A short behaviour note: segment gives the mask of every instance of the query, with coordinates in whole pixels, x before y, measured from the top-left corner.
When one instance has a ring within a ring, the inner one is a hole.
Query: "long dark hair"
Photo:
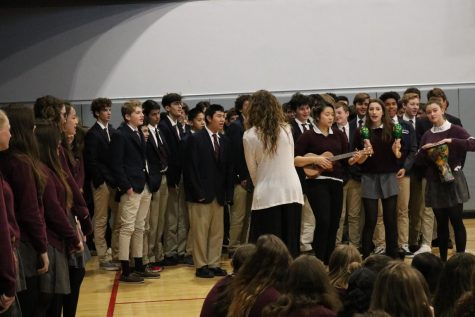
[[[323,306],[335,312],[342,306],[334,287],[330,284],[330,280],[323,264],[316,257],[307,255],[302,255],[295,260],[290,266],[287,279],[286,280],[284,294],[279,298],[277,302],[266,307],[263,311],[263,316],[287,316],[293,311],[307,308],[311,308],[317,305]]]
[[[10,141],[9,149],[13,155],[31,167],[35,179],[38,192],[38,197],[41,197],[46,183],[46,177],[41,168],[37,143],[33,132],[34,128],[34,117],[32,109],[22,104],[10,104],[3,109],[9,118],[11,129],[10,129],[12,137]]]
[[[390,142],[392,138],[393,128],[394,128],[394,124],[392,120],[388,115],[384,104],[380,99],[370,99],[369,102],[368,109],[366,113],[365,125],[370,131],[370,136],[371,134],[372,136],[371,131],[373,127],[370,125],[372,124],[369,113],[369,108],[371,104],[372,103],[376,103],[380,105],[382,109],[383,114],[381,120],[381,122],[383,125],[382,140],[385,142]]]
[[[66,179],[67,178],[66,174],[62,169],[58,153],[58,147],[60,146],[61,134],[57,126],[50,121],[44,119],[40,119],[35,122],[36,126],[35,133],[37,141],[40,146],[39,147],[40,160],[56,174],[60,180],[66,192],[66,205],[68,209],[71,208],[73,199],[71,190]]]
[[[238,273],[231,283],[226,296],[220,296],[215,306],[215,312],[216,316],[229,316],[238,317],[247,316],[254,305],[258,296],[270,287],[281,289],[289,267],[292,258],[285,244],[277,237],[271,234],[267,234],[259,237],[256,243],[256,251],[244,264],[240,269]]]

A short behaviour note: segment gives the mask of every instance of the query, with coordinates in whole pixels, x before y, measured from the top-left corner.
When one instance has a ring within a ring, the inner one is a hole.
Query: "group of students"
[[[205,298],[201,311],[200,317],[240,316],[245,317],[271,316],[276,317],[295,317],[299,316],[328,317],[458,317],[473,316],[475,309],[475,256],[467,253],[457,254],[450,258],[445,265],[440,258],[431,253],[423,253],[416,255],[410,265],[400,260],[395,260],[385,255],[372,255],[363,260],[355,246],[342,244],[336,247],[330,256],[328,268],[313,255],[301,255],[294,260],[284,243],[277,236],[265,234],[259,237],[256,243],[243,245],[237,249],[232,258],[233,272],[216,283]]]
[[[374,250],[373,238],[378,221],[378,212],[382,211],[387,254],[395,259],[422,235],[421,251],[425,251],[432,238],[433,217],[425,206],[433,208],[436,217],[441,258],[446,261],[449,236],[449,219],[454,229],[457,252],[465,251],[466,233],[462,220],[463,204],[470,197],[462,169],[466,152],[475,150],[475,142],[455,118],[445,113],[448,103],[442,90],[435,88],[429,92],[425,118],[419,118],[418,106],[420,98],[417,89],[405,93],[401,104],[405,111],[402,117],[397,117],[399,94],[389,92],[374,100],[364,93],[357,94],[354,100],[356,117],[350,122],[348,105],[335,96],[294,94],[289,103],[290,111],[285,111],[274,95],[264,90],[237,98],[234,109],[238,115],[230,125],[225,126],[226,114],[222,105],[200,103],[185,115],[181,95],[174,93],[166,94],[161,101],[165,113],[156,101],[126,101],[121,108],[123,121],[116,130],[109,124],[113,104],[106,98],[93,99],[90,110],[97,121],[87,132],[77,129],[78,122],[73,105],[51,96],[39,97],[32,108],[14,104],[5,107],[0,120],[0,168],[2,179],[1,209],[8,221],[1,223],[11,235],[0,244],[10,252],[2,261],[7,288],[2,289],[2,306],[13,312],[20,305],[24,316],[55,315],[74,316],[85,264],[90,255],[84,237],[93,233],[100,269],[121,270],[120,282],[143,283],[145,278],[159,278],[164,266],[181,264],[194,265],[196,277],[203,278],[228,275],[220,266],[224,234],[224,209],[230,207],[229,254],[233,254],[242,243],[257,241],[263,234],[273,234],[281,238],[293,258],[300,255],[302,244],[310,243],[317,258],[328,265],[336,243],[342,240],[343,224],[348,221],[349,244],[359,248],[366,259]],[[450,181],[444,181],[439,168],[430,158],[428,150],[441,143],[447,146]],[[90,190],[94,205],[92,222],[84,197]],[[110,244],[106,234],[109,224],[112,232]],[[19,305],[13,305],[16,291]]]

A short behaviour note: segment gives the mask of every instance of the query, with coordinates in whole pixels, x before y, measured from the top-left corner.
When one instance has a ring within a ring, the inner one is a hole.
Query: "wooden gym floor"
[[[97,256],[93,258],[88,264],[85,280],[82,285],[78,306],[77,317],[143,316],[168,316],[195,317],[200,315],[202,303],[208,292],[219,279],[201,279],[194,276],[195,271],[194,267],[185,266],[167,267],[161,274],[161,279],[145,280],[145,284],[139,285],[125,285],[118,282],[118,272],[109,272],[98,269]],[[465,219],[467,230],[467,252],[475,253],[475,219]],[[231,272],[229,260],[223,260],[222,266]],[[432,252],[437,253],[437,247]]]

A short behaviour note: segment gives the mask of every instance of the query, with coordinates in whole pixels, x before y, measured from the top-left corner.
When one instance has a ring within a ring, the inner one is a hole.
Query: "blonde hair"
[[[407,93],[403,95],[402,100],[403,104],[405,105],[411,100],[416,98],[420,99],[418,94],[414,93]]]
[[[286,117],[284,114],[282,107],[275,96],[266,90],[260,90],[251,95],[250,105],[247,114],[248,118],[246,126],[249,128],[255,127],[259,138],[263,143],[265,151],[271,156],[275,154],[277,149],[277,142],[281,129],[287,126]]]
[[[338,288],[342,288],[346,289],[348,286],[348,281],[351,274],[356,270],[361,267],[362,260],[359,252],[354,246],[342,244],[337,246],[331,255],[329,261],[329,275],[330,281],[332,285]]]
[[[3,128],[6,123],[8,119],[7,115],[6,114],[3,110],[0,109],[0,128]]]
[[[129,100],[124,103],[121,109],[121,113],[124,120],[125,122],[126,120],[125,116],[127,115],[131,115],[137,107],[142,107],[142,103],[138,100]]]

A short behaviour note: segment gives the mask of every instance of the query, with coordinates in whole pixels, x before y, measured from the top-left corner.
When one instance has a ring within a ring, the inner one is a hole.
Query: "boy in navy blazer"
[[[115,130],[109,123],[111,116],[112,103],[110,99],[106,98],[95,98],[91,104],[91,111],[94,117],[97,121],[86,133],[85,140],[84,161],[87,173],[92,181],[92,189],[94,204],[94,215],[93,219],[94,231],[94,241],[98,255],[100,268],[107,270],[118,270],[120,267],[117,263],[111,262],[107,255],[107,243],[105,238],[108,219],[108,208],[111,207],[113,216],[116,216],[117,210],[117,205],[114,201],[115,191],[114,179],[111,171],[109,167],[110,163],[108,153],[111,137]],[[112,249],[116,251],[113,256],[118,257],[118,245],[113,245]],[[118,226],[112,229],[118,238]],[[117,238],[112,240],[113,244],[118,244]],[[116,220],[113,225],[117,224]]]
[[[119,254],[122,270],[120,281],[130,283],[143,283],[144,278],[159,278],[159,273],[146,271],[143,262],[143,236],[146,219],[149,211],[151,196],[149,188],[149,169],[147,161],[145,140],[142,132],[137,128],[143,124],[144,117],[140,101],[131,100],[124,103],[121,110],[124,121],[113,135],[110,148],[111,166],[120,197],[119,207],[120,217]],[[129,266],[129,251],[134,259],[135,265],[135,273],[131,274]]]
[[[219,105],[211,105],[205,112],[207,127],[189,136],[184,163],[184,179],[186,199],[189,204],[190,224],[193,235],[193,259],[195,264],[197,277],[206,278],[211,278],[215,276],[225,276],[227,272],[219,267],[224,230],[223,223],[224,204],[232,202],[233,192],[233,176],[229,142],[226,136],[218,134],[223,128],[225,119],[224,108]]]

